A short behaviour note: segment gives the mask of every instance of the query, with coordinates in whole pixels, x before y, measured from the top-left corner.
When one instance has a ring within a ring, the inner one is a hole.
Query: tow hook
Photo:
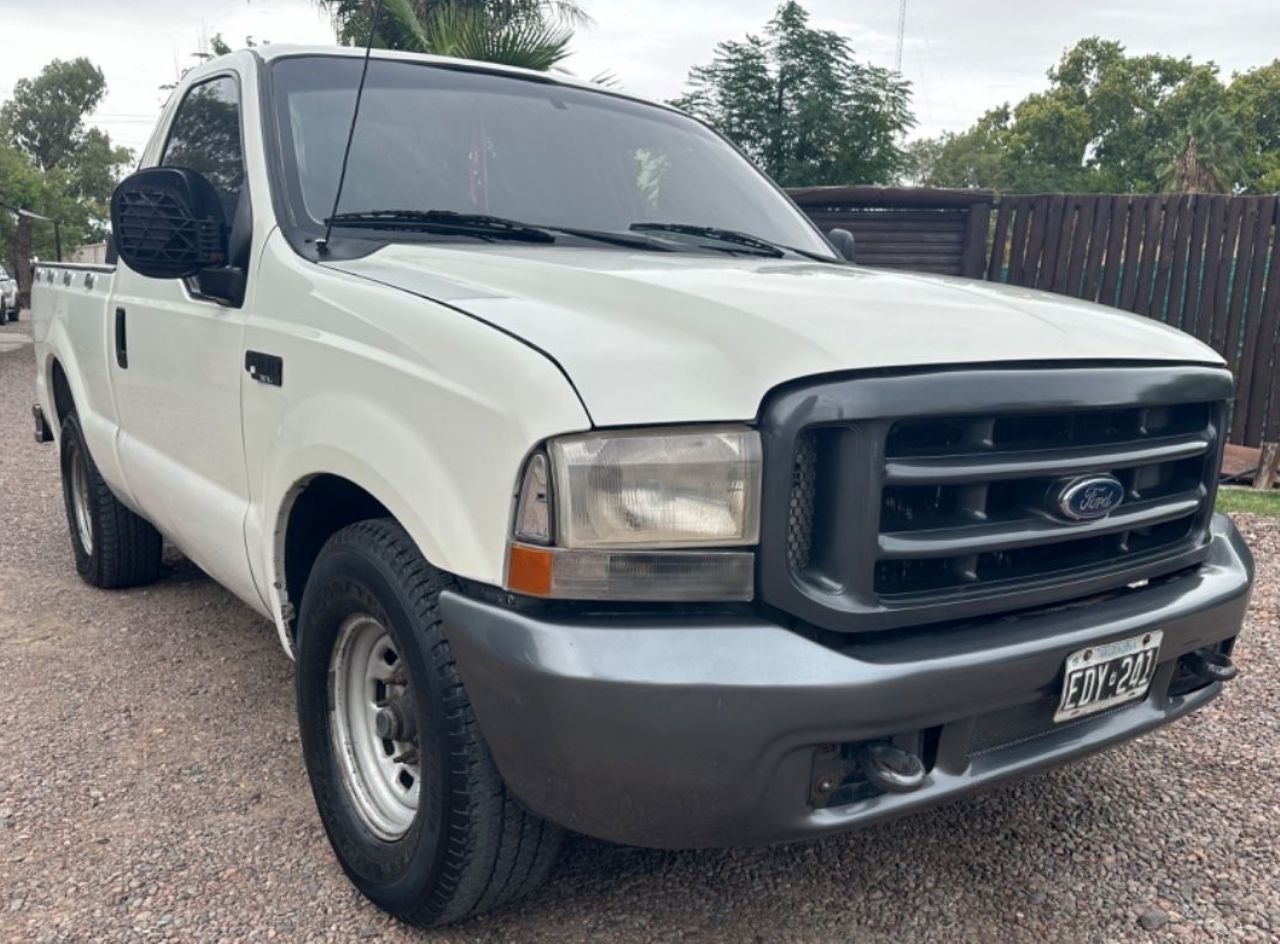
[[[1194,651],[1187,656],[1185,663],[1187,668],[1206,682],[1225,682],[1234,679],[1238,674],[1238,668],[1228,656],[1214,649],[1206,648]]]
[[[926,779],[926,770],[922,759],[917,755],[883,741],[865,743],[857,752],[856,759],[868,781],[882,791],[892,793],[908,793],[920,788]]]

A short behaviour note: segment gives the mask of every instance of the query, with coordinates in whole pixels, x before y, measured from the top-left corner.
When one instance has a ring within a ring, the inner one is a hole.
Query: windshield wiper
[[[377,210],[335,214],[331,221],[338,226],[378,229],[400,229],[449,235],[454,234],[475,236],[484,239],[502,239],[541,243],[555,243],[555,236],[545,229],[501,217],[444,210]]]
[[[668,233],[710,239],[778,259],[788,253],[793,253],[816,261],[833,262],[837,260],[824,255],[772,242],[766,239],[747,233],[718,227],[676,223],[648,222],[638,222],[630,225],[629,229],[634,231]]]
[[[582,239],[601,242],[619,247],[664,252],[680,251],[680,247],[671,243],[664,243],[642,235],[630,235],[626,233],[550,225],[544,225],[544,229]]]
[[[662,232],[711,239],[775,257],[783,256],[786,249],[761,238],[745,233],[709,226],[674,223],[647,223],[641,222],[630,224],[630,230],[642,232]]]
[[[446,235],[457,234],[486,239],[505,239],[541,243],[555,243],[557,234],[629,248],[658,251],[676,251],[678,247],[656,241],[646,236],[551,225],[532,224],[496,216],[445,210],[379,210],[341,213],[332,218],[336,225],[369,228],[401,229]]]

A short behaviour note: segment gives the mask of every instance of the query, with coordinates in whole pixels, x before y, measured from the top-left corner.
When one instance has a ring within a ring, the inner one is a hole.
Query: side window
[[[222,76],[192,87],[187,93],[174,119],[160,164],[194,170],[208,179],[220,196],[227,222],[233,222],[245,179],[241,139],[239,90],[234,78]]]

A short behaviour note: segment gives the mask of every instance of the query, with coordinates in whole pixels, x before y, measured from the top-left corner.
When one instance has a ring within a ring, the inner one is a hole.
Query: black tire
[[[71,412],[62,423],[60,441],[62,482],[65,506],[77,571],[87,583],[102,588],[117,589],[152,583],[159,577],[162,555],[162,538],[154,526],[121,504],[102,478],[88,450],[76,414]],[[89,542],[81,536],[78,520],[74,481],[78,469],[82,470]]]
[[[297,701],[302,746],[317,808],[336,856],[355,886],[378,906],[405,921],[422,926],[447,924],[503,906],[533,889],[547,874],[559,849],[563,831],[526,810],[507,790],[481,735],[437,613],[438,596],[451,580],[426,562],[407,533],[391,519],[360,521],[334,534],[323,547],[307,582],[300,610],[296,673]],[[351,781],[349,751],[340,759],[335,744],[336,698],[330,686],[332,660],[344,626],[368,616],[378,621],[406,670],[417,733],[411,743],[419,762],[417,807],[405,832],[390,839],[379,836],[359,807]]]

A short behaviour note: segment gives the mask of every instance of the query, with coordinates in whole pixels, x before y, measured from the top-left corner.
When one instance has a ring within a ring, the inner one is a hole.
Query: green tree
[[[114,145],[107,133],[94,126],[84,132],[78,146],[58,167],[68,176],[68,192],[73,199],[85,203],[91,217],[98,218],[106,215],[107,204],[124,167],[130,163],[133,155],[129,148]]]
[[[1192,123],[1225,107],[1228,96],[1215,64],[1158,54],[1131,56],[1120,43],[1089,36],[1065,51],[1058,63],[1048,70],[1049,87],[1013,105],[993,110],[963,133],[945,136],[929,182],[941,186],[973,186],[1015,191],[1153,192],[1160,187]],[[1242,182],[1234,180],[1222,185],[1229,188]]]
[[[915,147],[935,153],[926,172],[918,178],[918,182],[926,186],[988,189],[1001,189],[1003,185],[1003,171],[1013,113],[1007,104],[987,112],[969,129],[961,133],[947,133]]]
[[[1159,55],[1128,56],[1123,44],[1090,36],[1066,51],[1057,66],[1049,70],[1050,94],[1079,109],[1085,120],[1087,138],[1073,140],[1072,159],[1060,165],[1062,190],[1080,186],[1084,189],[1126,192],[1148,192],[1157,189],[1167,145],[1186,127],[1192,115],[1209,110],[1221,103],[1223,90],[1214,63],[1196,64],[1190,58]],[[1051,126],[1042,133],[1054,133]]]
[[[1245,163],[1244,187],[1252,192],[1269,193],[1280,193],[1280,58],[1270,63],[1235,75],[1226,90],[1226,107],[1239,126],[1244,137]]]
[[[69,61],[53,60],[33,79],[22,79],[16,84],[13,97],[0,107],[0,201],[60,221],[64,251],[74,249],[84,241],[103,236],[109,198],[122,168],[131,158],[130,150],[114,146],[106,133],[86,125],[85,118],[103,99],[107,88],[101,71],[84,58]],[[0,211],[0,257],[12,261],[25,290],[31,254],[52,258],[55,249],[52,225]]]
[[[23,261],[31,256],[32,225],[30,220],[23,221],[15,214],[15,209],[46,205],[47,199],[45,179],[30,157],[5,143],[0,143],[0,258],[8,270],[17,274],[21,288],[26,288]],[[23,249],[19,253],[20,242]]]
[[[905,157],[901,177],[903,183],[914,186],[927,186],[934,175],[936,166],[949,137],[946,133],[937,137],[916,139],[907,143],[904,148]]]
[[[1030,95],[1016,106],[1006,139],[1006,149],[1001,159],[999,178],[1004,189],[1023,191],[1063,190],[1072,191],[1095,189],[1087,156],[1094,138],[1087,110],[1062,89],[1055,89],[1046,93]]]
[[[55,230],[51,222],[17,214],[13,210],[20,208],[60,222],[63,250],[69,251],[101,234],[99,226],[103,221],[76,196],[80,182],[64,168],[42,171],[31,156],[6,143],[0,143],[0,204],[5,204],[0,209],[0,257],[11,272],[17,273],[21,289],[29,292],[30,261],[34,257],[53,259],[56,251]]]
[[[909,105],[910,85],[896,73],[856,61],[848,40],[836,32],[811,28],[808,14],[800,4],[791,0],[780,5],[761,36],[749,35],[743,40],[718,43],[712,63],[691,69],[685,95],[671,103],[711,123],[783,186],[889,182],[911,166],[900,139],[914,123]]]
[[[1227,193],[1232,192],[1236,183],[1244,178],[1246,146],[1244,133],[1233,117],[1223,109],[1215,109],[1194,116],[1177,140],[1161,179],[1162,188],[1173,191]]]
[[[12,99],[0,107],[0,129],[14,145],[31,156],[42,170],[49,170],[62,164],[79,146],[85,133],[83,117],[97,107],[107,91],[104,74],[86,58],[81,57],[70,61],[52,60],[35,79],[21,79],[16,83]]]
[[[495,62],[546,71],[567,57],[574,27],[589,22],[581,6],[571,0],[383,0],[382,11],[373,43],[380,47]],[[347,45],[364,45],[368,38],[374,0],[317,0],[333,17],[339,41]]]

